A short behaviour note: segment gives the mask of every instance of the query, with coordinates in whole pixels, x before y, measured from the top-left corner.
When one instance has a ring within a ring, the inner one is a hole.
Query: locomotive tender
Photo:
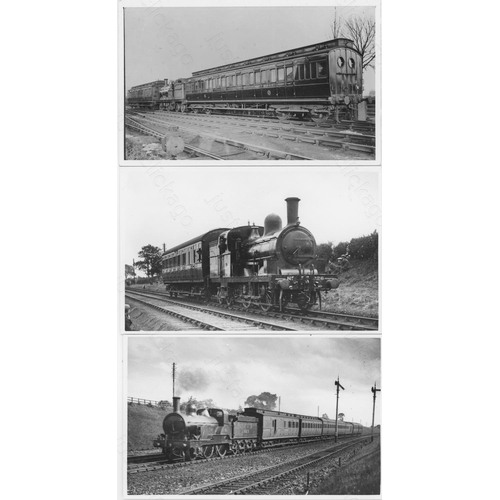
[[[283,229],[280,216],[273,214],[267,215],[263,226],[250,225],[233,228],[221,228],[212,230],[200,236],[165,251],[162,257],[162,275],[164,283],[171,296],[184,295],[203,297],[208,300],[214,295],[220,302],[230,305],[237,303],[248,309],[254,304],[266,312],[276,306],[281,310],[289,303],[295,303],[303,310],[309,309],[318,302],[321,308],[321,292],[326,292],[339,286],[337,275],[325,274],[326,262],[315,257],[317,248],[315,238],[309,230],[301,226],[298,217],[299,198],[292,197],[285,199],[287,203],[288,223]]]
[[[266,410],[254,408],[245,408],[243,412],[236,415],[230,415],[227,411],[220,409],[196,410],[195,405],[188,405],[184,415],[179,410],[180,397],[174,397],[174,410],[163,419],[163,431],[153,443],[154,447],[159,447],[168,459],[181,458],[188,461],[198,457],[210,458],[214,455],[223,456],[228,452],[235,454],[270,447],[303,442],[331,439],[335,437],[335,420],[301,415],[286,412]],[[338,421],[338,436],[353,436],[362,434],[363,430],[362,424]],[[208,416],[201,414],[208,412]]]
[[[152,98],[140,100],[138,93],[145,92],[144,86],[133,87],[128,93],[128,105],[181,112],[201,112],[209,114],[214,111],[221,113],[267,114],[284,118],[296,117],[322,123],[332,114],[338,122],[342,119],[358,119],[358,104],[365,100],[362,95],[362,56],[354,47],[353,40],[338,38],[319,43],[195,72],[189,77],[170,82],[166,79],[160,89],[160,81],[148,84]]]

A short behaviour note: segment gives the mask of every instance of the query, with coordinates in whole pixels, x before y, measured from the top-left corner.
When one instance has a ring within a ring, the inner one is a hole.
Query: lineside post
[[[338,442],[338,409],[339,393],[340,387],[343,391],[344,389],[343,385],[342,387],[339,381],[339,376],[336,382],[335,380],[336,390],[336,409],[335,430],[335,442]]]
[[[373,393],[373,408],[372,419],[371,438],[371,442],[373,442],[374,438],[374,424],[375,410],[376,396],[376,392],[380,392],[382,390],[376,388],[376,383],[375,381],[374,387],[371,388],[371,392]]]

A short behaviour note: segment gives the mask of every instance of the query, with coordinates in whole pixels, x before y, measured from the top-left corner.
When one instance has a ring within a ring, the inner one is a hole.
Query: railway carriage
[[[354,42],[343,37],[323,42],[267,55],[195,72],[188,78],[183,78],[170,82],[161,80],[132,88],[129,92],[129,106],[184,112],[262,114],[286,119],[293,117],[308,119],[321,123],[333,115],[336,121],[343,119],[366,119],[365,113],[358,115],[358,105],[366,100],[363,96],[362,67],[362,56],[354,47]]]
[[[149,110],[158,109],[161,96],[160,91],[165,85],[165,80],[159,80],[133,87],[128,91],[127,98],[127,105],[133,108],[151,109]]]
[[[301,440],[316,439],[321,438],[322,434],[323,422],[319,417],[303,416],[302,415],[300,425],[300,436]]]
[[[215,111],[246,111],[257,110],[270,111],[283,118],[294,116],[311,119],[318,122],[324,122],[333,111],[337,118],[357,118],[357,106],[362,100],[362,58],[359,52],[355,49],[352,40],[338,38],[318,44],[311,45],[201,71],[194,72],[192,77],[186,80],[186,99],[182,106],[182,111],[202,111],[208,113]]]
[[[280,412],[255,408],[245,408],[244,414],[257,418],[259,425],[258,443],[263,447],[275,445],[279,443],[294,442],[299,438],[300,430],[300,416],[285,412]]]
[[[267,215],[263,226],[250,225],[229,229],[219,228],[165,251],[162,260],[162,277],[167,290],[175,297],[180,294],[203,297],[208,300],[216,296],[220,303],[231,305],[237,303],[246,308],[257,306],[266,311],[274,307],[281,309],[293,302],[305,311],[318,302],[321,308],[321,293],[339,287],[339,282],[336,275],[324,273],[326,262],[316,257],[317,248],[315,239],[311,232],[300,224],[298,217],[299,198],[287,198],[288,223],[283,229],[281,218],[275,214]]]

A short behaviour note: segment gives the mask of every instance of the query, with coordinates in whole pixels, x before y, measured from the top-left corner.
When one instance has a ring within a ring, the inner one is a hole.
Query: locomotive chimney
[[[180,397],[173,397],[173,412],[175,412],[179,413],[180,409]]]
[[[300,200],[299,198],[295,197],[290,197],[284,200],[287,202],[287,224],[288,226],[297,224],[298,222],[298,204]]]

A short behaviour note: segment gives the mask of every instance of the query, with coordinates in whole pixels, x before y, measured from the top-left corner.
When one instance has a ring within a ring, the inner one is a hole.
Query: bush
[[[351,258],[359,260],[367,260],[369,259],[375,261],[378,259],[378,234],[376,230],[372,234],[358,238],[354,238],[349,242],[342,242],[335,246],[333,250],[333,259],[334,261],[347,252],[347,247],[349,247],[348,252]]]

